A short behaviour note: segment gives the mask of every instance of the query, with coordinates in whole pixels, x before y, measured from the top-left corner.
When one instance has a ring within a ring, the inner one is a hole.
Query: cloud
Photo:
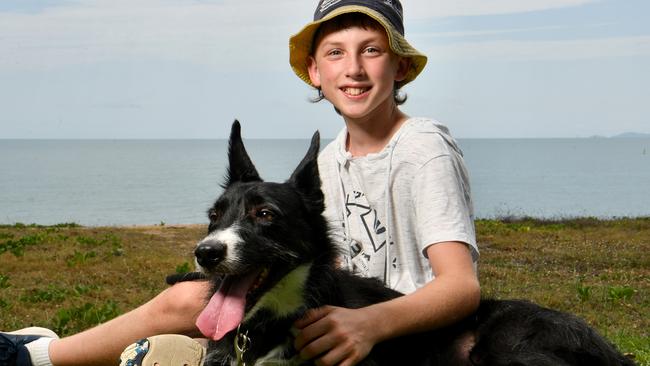
[[[406,19],[425,19],[439,17],[489,15],[521,13],[579,6],[594,3],[601,0],[444,0],[436,1],[426,0],[420,1],[410,0],[403,0],[403,5]]]
[[[503,40],[472,42],[463,42],[441,45],[434,45],[422,50],[430,56],[430,59],[439,61],[472,60],[526,61],[577,60],[619,57],[644,56],[650,55],[650,36],[633,36],[631,37],[615,37],[595,39],[586,39],[547,41],[521,41]]]
[[[518,34],[531,32],[548,31],[557,31],[569,29],[571,27],[565,26],[541,26],[539,27],[518,28],[502,29],[481,30],[473,31],[453,31],[435,32],[425,33],[421,32],[410,35],[421,39],[428,38],[444,38],[479,37],[510,34]]]
[[[288,57],[288,36],[302,28],[312,14],[313,2],[302,0],[247,0],[244,6],[240,0],[191,1],[185,0],[98,0],[71,2],[52,7],[45,7],[36,12],[0,12],[0,69],[4,72],[14,69],[48,69],[86,64],[166,61],[207,66],[215,69],[236,71],[275,70],[286,71],[286,61]],[[431,39],[432,34],[412,34],[415,43],[434,58],[457,59],[484,57],[499,59],[567,59],[647,53],[646,37],[592,40],[519,42],[506,40],[433,45]],[[586,5],[600,0],[432,0],[404,0],[406,18],[427,19],[432,17],[516,13]],[[444,36],[481,35],[464,32],[459,34],[440,34]],[[497,30],[491,32],[495,34],[509,31]]]
[[[246,7],[238,0],[214,1],[210,2],[145,0],[141,1],[100,0],[90,2],[86,1],[67,6],[45,8],[33,13],[0,12],[0,67],[40,68],[79,64],[153,58],[203,64],[217,67],[236,66],[249,68],[268,60],[270,54],[283,58],[279,66],[285,67],[285,56],[288,52],[288,36],[299,29],[305,19],[295,14],[312,14],[310,3],[303,0],[265,1],[259,0],[247,0]]]

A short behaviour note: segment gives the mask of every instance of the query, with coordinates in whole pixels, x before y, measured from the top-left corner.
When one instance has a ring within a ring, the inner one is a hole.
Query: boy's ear
[[[310,79],[313,85],[318,89],[321,85],[320,80],[320,76],[317,65],[315,59],[311,56],[310,55],[307,61],[307,67],[309,74]]]
[[[397,63],[397,68],[395,76],[395,81],[398,82],[403,81],[406,77],[411,66],[411,59],[407,57],[402,57],[400,56]]]

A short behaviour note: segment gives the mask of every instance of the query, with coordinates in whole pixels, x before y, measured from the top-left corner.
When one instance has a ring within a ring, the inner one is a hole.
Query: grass
[[[189,270],[193,247],[198,238],[206,232],[203,226],[174,227],[170,225],[145,227],[82,227],[70,224],[47,227],[21,224],[0,226],[0,328],[13,329],[31,325],[37,325],[52,328],[61,335],[68,335],[102,322],[142,304],[165,288],[165,276],[179,270]]]
[[[499,298],[523,298],[557,309],[574,313],[583,318],[626,353],[633,355],[639,365],[650,366],[650,218],[603,220],[588,218],[557,220],[537,220],[529,218],[504,218],[497,220],[477,220],[476,226],[481,255],[479,271],[484,296]],[[49,327],[62,335],[71,334],[112,318],[145,302],[165,287],[164,277],[174,272],[181,273],[191,270],[193,246],[207,229],[203,226],[175,226],[167,224],[144,227],[81,227],[73,222],[54,226],[26,225],[0,225],[0,324],[4,330],[34,325]]]

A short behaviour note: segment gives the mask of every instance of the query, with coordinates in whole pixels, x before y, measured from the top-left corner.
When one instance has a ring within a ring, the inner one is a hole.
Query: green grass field
[[[543,221],[528,219],[477,220],[476,225],[481,255],[479,270],[484,296],[499,298],[517,298],[528,299],[546,306],[578,314],[642,366],[650,366],[650,218],[599,220],[586,218],[580,219]],[[0,226],[0,329],[7,330],[33,325],[49,327],[61,335],[68,335],[105,321],[137,306],[152,297],[165,287],[164,278],[171,273],[191,270],[193,247],[206,231],[205,226],[81,227],[70,223],[52,226],[18,225]]]

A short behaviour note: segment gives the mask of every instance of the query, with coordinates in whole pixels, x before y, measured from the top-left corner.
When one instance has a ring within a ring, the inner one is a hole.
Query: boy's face
[[[310,78],[314,86],[320,87],[326,99],[332,103],[345,118],[352,119],[374,118],[374,113],[385,113],[384,108],[391,108],[393,104],[393,93],[394,83],[404,79],[409,65],[408,59],[397,56],[390,49],[387,36],[383,29],[368,27],[354,26],[338,30],[325,28],[315,42],[314,55],[310,58],[308,66]]]

